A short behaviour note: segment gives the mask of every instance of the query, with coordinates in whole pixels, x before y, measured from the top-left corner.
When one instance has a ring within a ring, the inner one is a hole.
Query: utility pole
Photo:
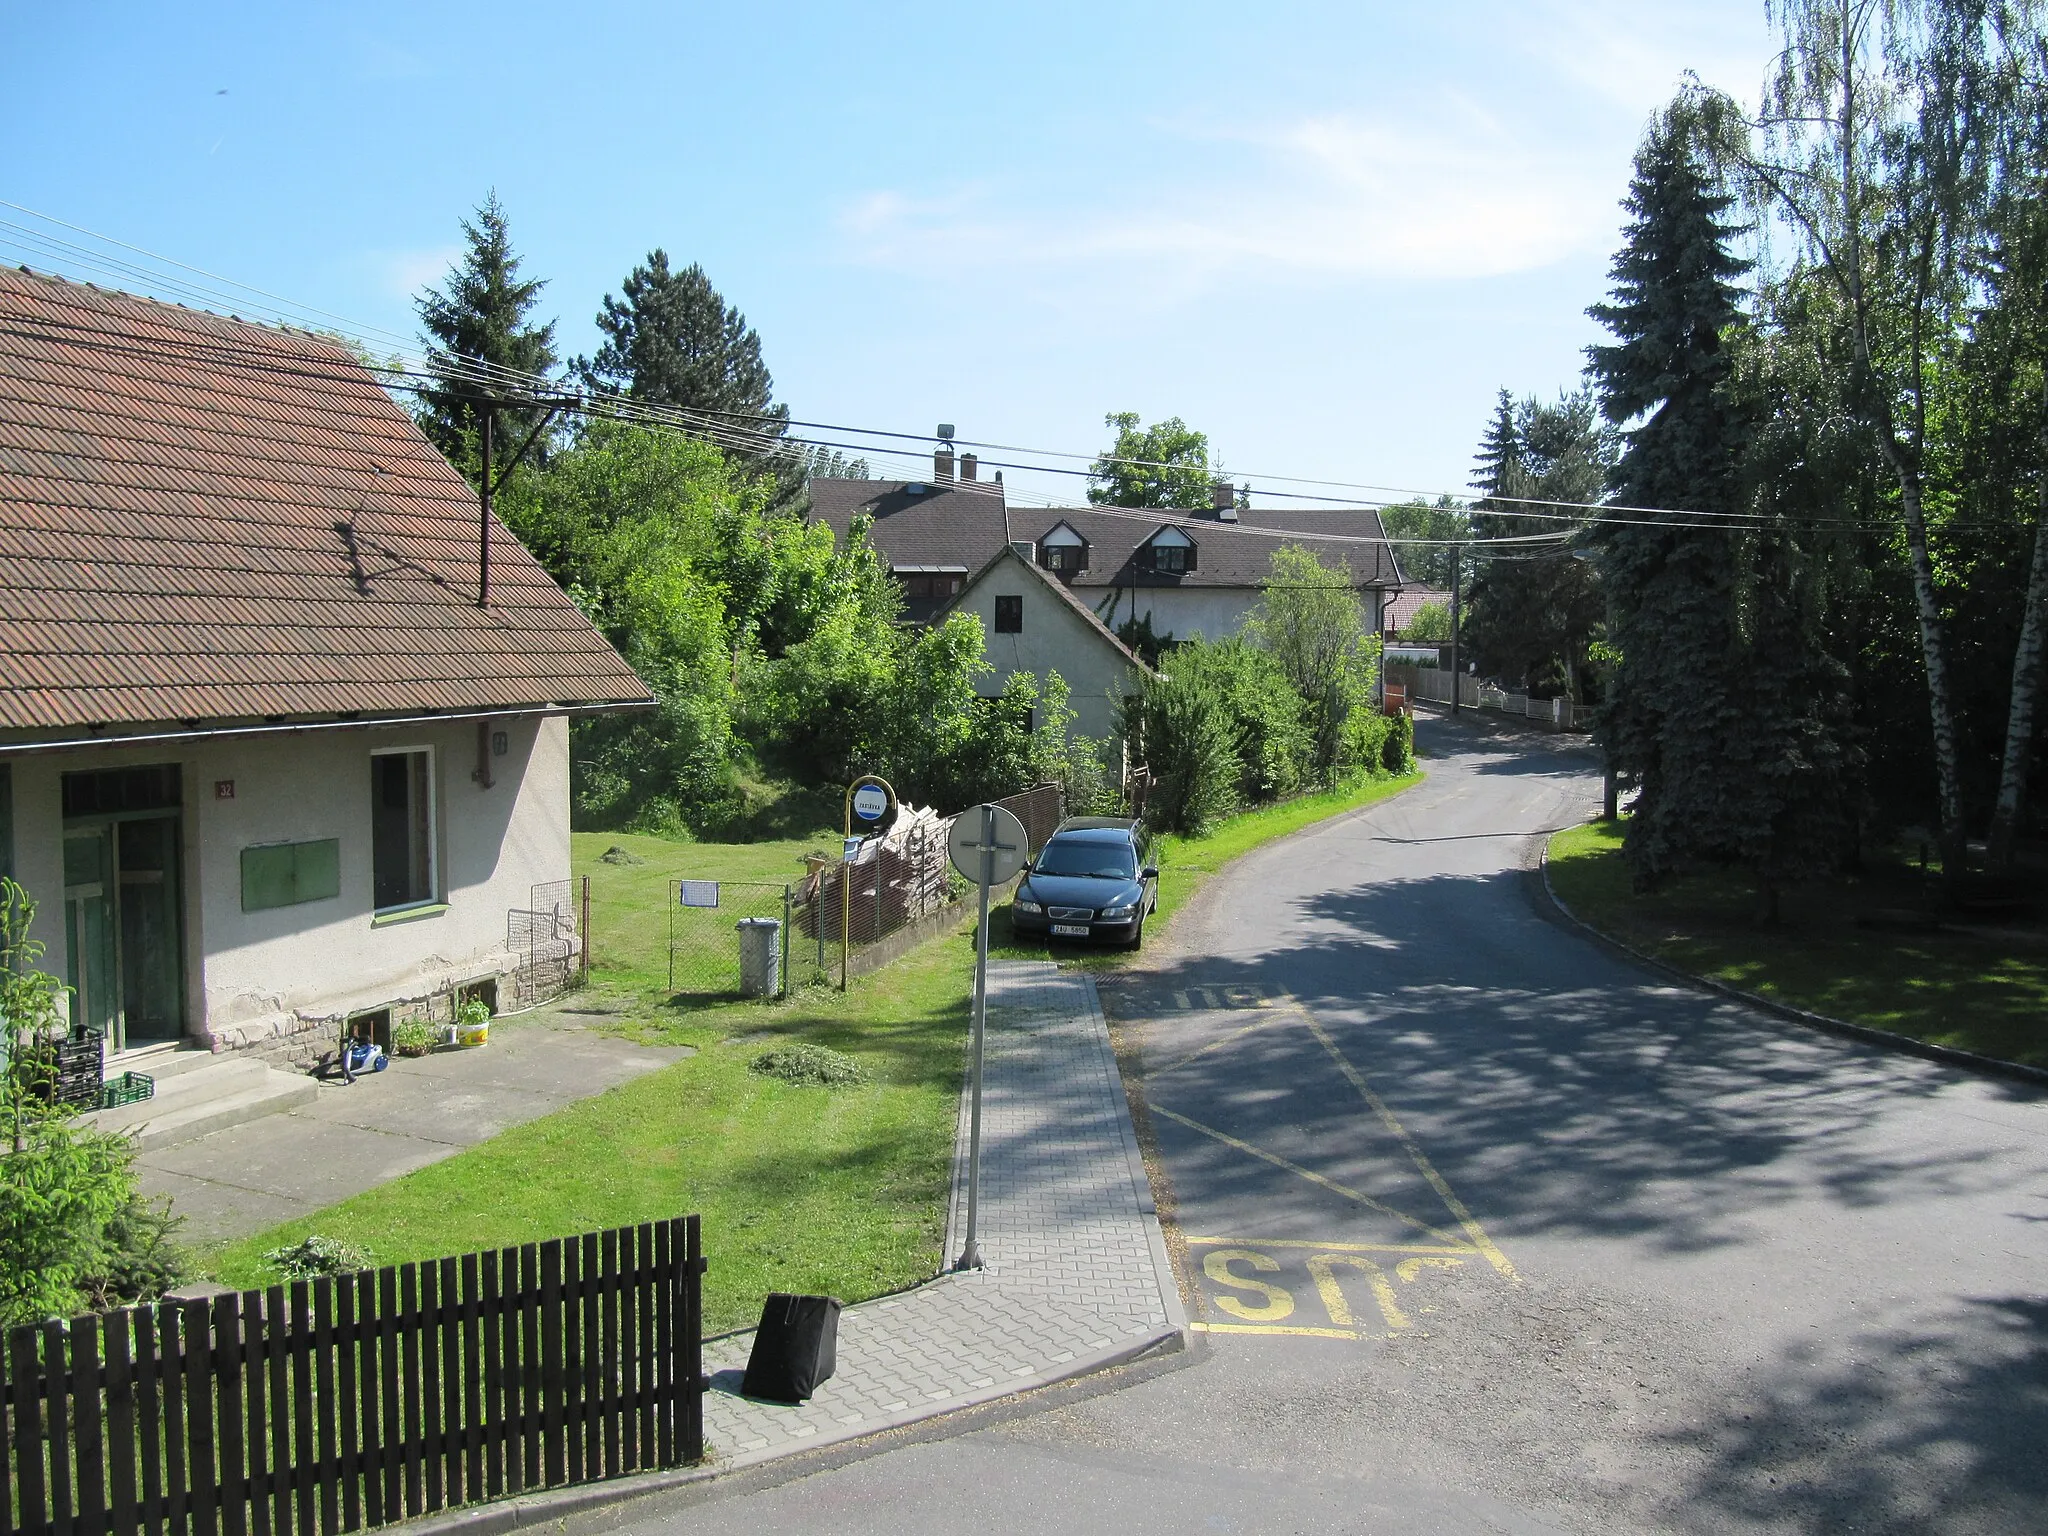
[[[1462,545],[1455,542],[1452,546],[1450,608],[1451,621],[1450,660],[1451,679],[1449,707],[1451,715],[1456,716],[1460,706],[1460,663],[1459,646],[1461,617]]]

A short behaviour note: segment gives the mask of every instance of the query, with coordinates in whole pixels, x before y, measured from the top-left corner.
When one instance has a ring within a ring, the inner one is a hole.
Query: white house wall
[[[961,598],[960,610],[979,616],[986,640],[986,657],[995,670],[985,685],[996,693],[1018,672],[1032,672],[1042,680],[1049,671],[1057,671],[1069,687],[1077,732],[1098,739],[1115,734],[1116,701],[1137,689],[1136,679],[1127,661],[1082,617],[1030,573],[1004,561]],[[997,633],[993,623],[997,596],[1021,596],[1022,633]]]
[[[1161,638],[1222,640],[1238,633],[1264,594],[1257,588],[1140,586],[1115,590],[1113,607],[1102,589],[1078,591],[1113,631],[1133,617],[1151,616],[1152,632]],[[1360,592],[1369,633],[1378,633],[1380,595],[1374,588]]]
[[[508,737],[508,754],[490,759],[493,785],[483,790],[471,777],[477,765],[477,722],[333,730],[32,754],[13,759],[16,875],[41,906],[36,932],[48,946],[47,969],[61,976],[66,966],[63,914],[61,774],[176,761],[182,768],[184,940],[187,1036],[218,1049],[263,1045],[313,1030],[353,1012],[421,999],[451,986],[508,971],[507,912],[529,906],[532,886],[570,878],[568,726],[562,717],[507,716],[490,723]],[[370,757],[377,748],[433,748],[437,882],[445,910],[373,920]],[[251,912],[241,909],[241,850],[249,845],[339,839],[339,893],[337,897]]]

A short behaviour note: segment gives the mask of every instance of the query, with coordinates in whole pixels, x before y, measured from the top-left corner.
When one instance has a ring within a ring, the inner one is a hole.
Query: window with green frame
[[[244,847],[241,854],[242,910],[251,912],[331,898],[339,894],[339,839]]]

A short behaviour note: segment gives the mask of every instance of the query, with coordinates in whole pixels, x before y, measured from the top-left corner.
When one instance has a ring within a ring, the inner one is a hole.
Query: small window
[[[381,752],[372,755],[372,826],[374,907],[383,910],[434,901],[436,885],[432,752],[428,749]]]
[[[339,893],[339,839],[245,847],[241,852],[242,910],[250,912],[336,897]]]
[[[1045,546],[1043,564],[1045,569],[1057,573],[1077,573],[1085,568],[1085,551],[1083,546],[1060,544]]]
[[[1183,573],[1186,569],[1187,548],[1183,545],[1169,544],[1154,544],[1153,549],[1153,568],[1158,571],[1170,573]]]
[[[995,633],[1022,633],[1022,596],[997,596],[995,600]]]

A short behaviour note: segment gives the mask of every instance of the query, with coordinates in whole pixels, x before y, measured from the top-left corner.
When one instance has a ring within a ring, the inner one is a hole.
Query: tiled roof
[[[1272,551],[1290,542],[1288,534],[1312,536],[1293,540],[1329,563],[1348,562],[1359,587],[1401,586],[1403,578],[1377,512],[1363,508],[1291,510],[1246,509],[1234,524],[1210,516],[1084,508],[1005,507],[1000,482],[955,482],[928,486],[922,494],[909,494],[905,482],[819,479],[812,482],[813,513],[843,540],[854,517],[864,510],[874,515],[873,543],[896,569],[979,568],[1006,542],[1036,540],[1064,521],[1090,543],[1090,565],[1070,585],[1101,588],[1129,585],[1254,588],[1269,576]],[[1182,528],[1199,546],[1195,571],[1173,577],[1134,565],[1132,556],[1165,521]]]
[[[854,519],[864,513],[874,517],[873,543],[897,570],[977,569],[1006,542],[1003,488],[999,482],[956,482],[928,485],[920,494],[909,491],[910,482],[818,478],[809,482],[813,517],[829,525],[842,546]]]
[[[475,607],[478,559],[477,497],[376,380],[336,343],[8,269],[0,271],[0,731],[66,733],[87,726],[290,721],[648,701],[646,687],[502,525],[491,536],[490,609]]]
[[[1389,600],[1383,615],[1383,626],[1389,633],[1397,633],[1411,623],[1420,607],[1430,603],[1447,604],[1449,599],[1448,591],[1419,586],[1411,586],[1403,590]]]

